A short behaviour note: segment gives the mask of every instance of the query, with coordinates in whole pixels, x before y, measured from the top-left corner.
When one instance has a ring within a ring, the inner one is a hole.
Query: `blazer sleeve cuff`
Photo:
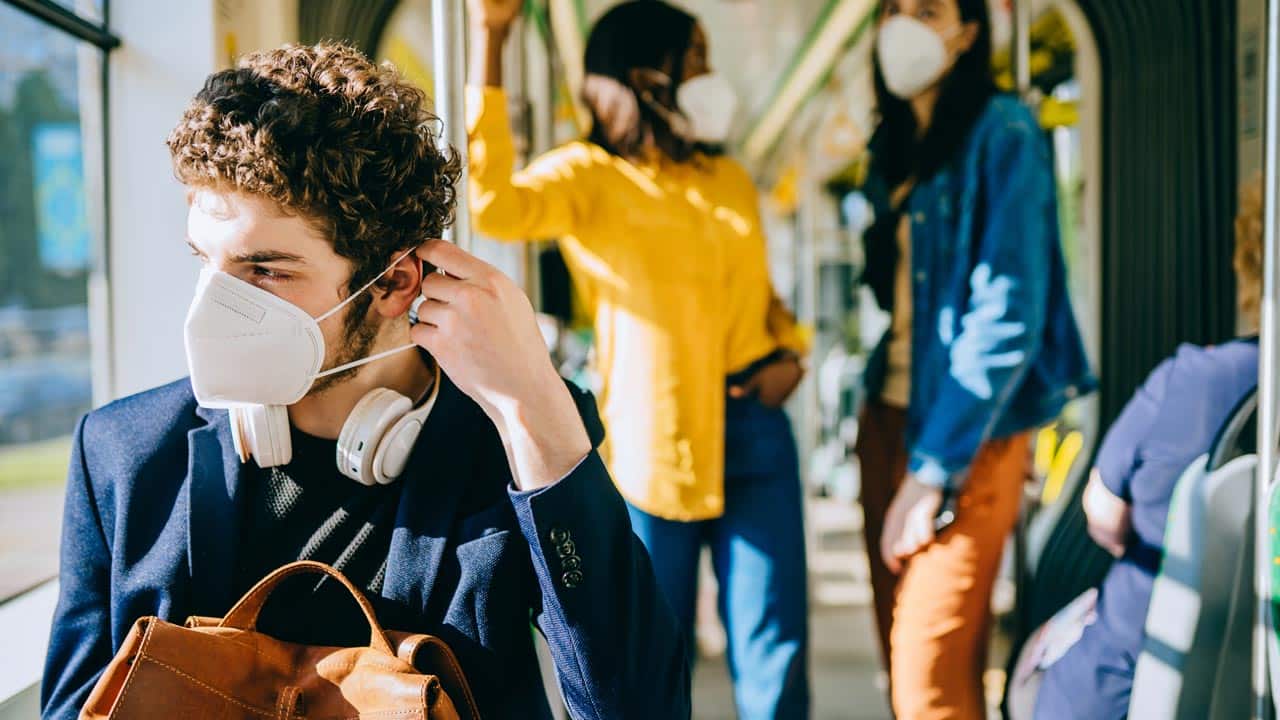
[[[522,533],[536,557],[535,568],[543,580],[544,591],[549,583],[558,594],[582,587],[590,574],[607,572],[610,568],[610,553],[616,540],[612,535],[622,530],[617,525],[625,522],[625,512],[600,455],[593,450],[566,476],[552,485],[528,491],[509,488],[508,492]]]

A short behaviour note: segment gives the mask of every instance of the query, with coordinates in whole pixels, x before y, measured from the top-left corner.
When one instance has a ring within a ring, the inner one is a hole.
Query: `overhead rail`
[[[870,27],[878,4],[873,0],[831,0],[815,22],[805,43],[801,47],[777,90],[762,114],[749,131],[743,146],[744,159],[751,165],[756,166],[765,159],[798,111],[828,76],[848,46]]]
[[[576,124],[579,130],[584,133],[590,128],[590,115],[580,96],[580,92],[584,76],[584,66],[583,62],[587,32],[587,21],[582,0],[549,0],[550,27],[568,87]]]

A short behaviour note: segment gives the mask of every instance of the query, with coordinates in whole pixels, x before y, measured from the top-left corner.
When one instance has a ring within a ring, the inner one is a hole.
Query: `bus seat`
[[[1152,719],[1239,717],[1241,702],[1247,715],[1250,698],[1249,650],[1252,607],[1252,551],[1251,515],[1256,455],[1234,458],[1212,473],[1207,471],[1208,457],[1193,463],[1176,484],[1165,534],[1165,551],[1147,615],[1144,647],[1136,665],[1129,716]]]
[[[1244,396],[1233,409],[1228,420],[1219,430],[1211,446],[1207,467],[1210,473],[1223,467],[1232,460],[1243,455],[1255,453],[1257,433],[1256,429],[1258,394],[1256,388]]]

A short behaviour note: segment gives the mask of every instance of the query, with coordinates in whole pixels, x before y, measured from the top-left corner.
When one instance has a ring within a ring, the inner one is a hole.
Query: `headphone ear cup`
[[[412,410],[412,402],[404,396],[388,388],[376,388],[368,393],[356,404],[344,424],[339,437],[336,450],[336,460],[339,471],[351,479],[366,485],[374,485],[377,481],[373,465],[377,451],[388,429]]]
[[[234,448],[240,462],[246,463],[253,457],[248,447],[248,441],[245,436],[247,432],[247,421],[244,417],[244,408],[238,407],[231,407],[228,411],[230,425]]]
[[[373,461],[374,478],[378,483],[389,484],[398,478],[403,472],[429,415],[438,399],[441,385],[441,371],[436,365],[434,381],[427,398],[419,407],[413,409],[397,421],[380,442]]]
[[[378,447],[372,463],[374,478],[379,484],[390,484],[402,474],[423,427],[423,419],[419,413],[414,412],[403,417],[392,427]]]
[[[259,467],[266,468],[287,465],[292,459],[291,439],[287,405],[252,405],[236,407],[230,410],[233,436],[237,450],[243,463],[251,456]]]

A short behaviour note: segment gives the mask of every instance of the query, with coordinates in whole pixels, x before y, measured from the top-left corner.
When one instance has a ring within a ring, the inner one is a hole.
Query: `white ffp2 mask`
[[[687,139],[696,142],[720,144],[726,141],[734,119],[737,106],[737,97],[732,87],[724,76],[714,73],[707,73],[683,82],[676,90],[677,105],[688,120]]]
[[[229,408],[246,405],[290,405],[304,398],[316,380],[415,347],[412,343],[321,372],[325,356],[325,341],[318,323],[340,311],[412,251],[408,251],[375,278],[318,318],[265,290],[226,273],[208,268],[203,269],[184,327],[184,339],[193,390],[198,403],[208,408]]]
[[[883,22],[878,33],[876,50],[879,63],[886,86],[893,95],[904,100],[912,99],[938,81],[948,69],[949,54],[944,42],[960,30],[960,26],[955,27],[943,36],[918,19],[902,14],[894,16]]]

